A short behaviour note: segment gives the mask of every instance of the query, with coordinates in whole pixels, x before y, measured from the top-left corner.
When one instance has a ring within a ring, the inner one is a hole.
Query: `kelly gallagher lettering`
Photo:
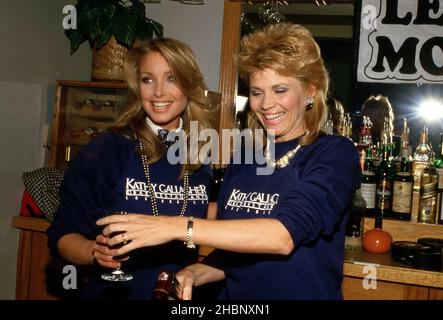
[[[163,203],[165,200],[170,202],[171,204],[173,200],[178,202],[184,200],[184,193],[183,186],[178,185],[158,184],[152,184],[155,194],[155,198],[160,199]],[[126,191],[125,193],[127,201],[131,197],[135,198],[137,201],[140,197],[146,201],[149,197],[148,187],[146,182],[140,181],[136,181],[136,179],[130,178],[126,178]],[[208,197],[205,185],[199,185],[195,186],[189,186],[189,201],[200,201],[203,203],[208,203]]]
[[[231,210],[239,211],[239,209],[246,209],[247,212],[253,211],[257,214],[261,213],[264,214],[270,214],[276,204],[278,203],[279,195],[278,193],[272,194],[256,192],[250,192],[246,193],[234,188],[226,204],[225,209],[231,208]]]

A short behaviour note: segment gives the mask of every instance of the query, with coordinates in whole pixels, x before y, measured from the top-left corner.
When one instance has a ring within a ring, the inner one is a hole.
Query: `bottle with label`
[[[393,184],[392,206],[391,215],[392,218],[402,220],[411,220],[412,204],[412,198],[414,179],[411,173],[411,164],[407,158],[402,158],[400,169],[396,174]]]
[[[407,120],[406,118],[403,118],[403,128],[401,136],[400,149],[399,155],[395,158],[394,163],[395,161],[394,166],[397,173],[400,169],[401,163],[403,158],[407,158],[409,160],[408,161],[412,162],[413,160],[411,149],[411,147],[409,143],[409,133],[410,131]]]
[[[376,192],[377,188],[376,177],[372,161],[371,153],[367,153],[365,159],[364,168],[362,172],[361,187],[361,193],[366,202],[365,216],[370,217],[375,217],[376,213]]]
[[[437,172],[438,176],[437,193],[437,223],[442,224],[443,224],[443,132],[440,132],[440,141],[438,147],[438,149],[436,153],[434,163],[434,167]]]
[[[162,270],[159,274],[155,287],[152,294],[152,300],[181,300],[178,296],[178,288],[179,284],[176,278],[174,273],[170,271]]]
[[[428,130],[425,126],[422,131],[420,133],[420,141],[414,153],[414,161],[427,162],[431,161],[430,160],[431,153],[431,149],[428,143],[429,140],[428,135]]]
[[[429,162],[425,169],[422,170],[420,181],[420,194],[419,203],[418,222],[423,223],[427,223],[431,224],[435,223],[436,218],[437,204],[437,188],[438,176],[436,171],[431,162]]]
[[[380,212],[382,215],[382,219],[390,215],[391,208],[392,194],[392,167],[388,158],[388,146],[384,145],[383,155],[378,170],[377,182],[376,201],[376,206],[377,216]]]
[[[443,189],[438,189],[437,192],[437,216],[436,220],[438,224],[443,224]]]

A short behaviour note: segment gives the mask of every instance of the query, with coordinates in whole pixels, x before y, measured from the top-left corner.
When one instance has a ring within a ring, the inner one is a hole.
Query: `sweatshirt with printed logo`
[[[232,164],[227,168],[218,200],[218,218],[227,220],[234,219],[244,219],[269,218],[279,220],[291,235],[295,248],[289,255],[236,253],[217,250],[208,256],[205,263],[225,270],[226,280],[226,299],[342,299],[341,286],[343,272],[345,227],[351,202],[360,182],[359,156],[352,142],[344,137],[324,135],[310,145],[301,147],[287,167],[276,169],[269,175],[257,175],[257,168],[265,166],[255,163],[248,164]],[[276,160],[298,145],[298,140],[275,143]]]
[[[138,149],[138,142],[115,133],[108,132],[100,135],[81,149],[72,161],[63,181],[60,192],[60,206],[48,231],[48,244],[54,256],[58,256],[57,243],[61,236],[72,233],[78,233],[93,241],[102,229],[96,225],[96,220],[112,212],[121,211],[151,215],[152,211],[146,179]],[[150,299],[160,270],[176,272],[185,266],[197,260],[197,250],[190,250],[179,240],[162,245],[138,249],[130,252],[128,261],[122,262],[122,269],[134,276],[133,280],[122,283],[114,283],[102,280],[100,274],[113,270],[95,265],[82,292],[82,298],[99,299]],[[179,216],[183,203],[183,180],[179,178],[180,164],[170,164],[165,154],[158,162],[150,165],[150,178],[155,193],[159,215]],[[206,217],[208,202],[208,197],[213,180],[212,171],[208,166],[202,166],[198,171],[190,175],[189,201],[184,215],[202,218]]]

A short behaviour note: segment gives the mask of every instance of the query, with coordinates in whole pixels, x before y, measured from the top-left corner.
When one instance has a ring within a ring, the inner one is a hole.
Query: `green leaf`
[[[138,24],[137,29],[136,36],[138,39],[145,40],[151,39],[153,36],[153,29],[149,23],[145,20]]]
[[[133,16],[136,17],[137,22],[143,21],[145,17],[146,9],[145,5],[142,2],[138,1],[132,1],[133,5],[131,8]]]
[[[67,29],[69,30],[65,30],[65,33],[70,40],[71,48],[71,54],[73,54],[83,42],[85,42],[87,39],[83,37],[82,36],[78,31],[77,29]]]
[[[114,22],[112,28],[114,34],[117,41],[123,45],[129,48],[131,47],[135,39],[136,22],[130,14],[130,11],[122,6],[123,10],[117,10],[115,16]]]
[[[163,28],[162,24],[161,24],[156,21],[152,19],[147,18],[148,21],[151,26],[152,26],[154,34],[157,36],[155,37],[163,37]]]
[[[102,48],[111,38],[113,33],[112,32],[112,27],[110,26],[101,32],[101,34],[95,39],[94,46],[97,50],[98,49]]]
[[[118,3],[122,0],[77,0],[76,8],[77,10],[77,30],[73,30],[65,32],[71,42],[71,49],[73,53],[84,41],[89,41],[93,47],[100,48],[114,35],[117,41],[121,44],[129,48],[133,45],[135,38],[147,39],[163,36],[163,26],[159,23],[146,17],[146,9],[144,3],[140,0],[131,0],[132,6],[126,7]]]

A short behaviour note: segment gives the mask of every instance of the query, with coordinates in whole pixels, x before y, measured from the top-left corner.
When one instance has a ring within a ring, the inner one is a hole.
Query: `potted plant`
[[[134,43],[137,39],[144,40],[162,36],[163,32],[163,28],[161,24],[145,16],[145,4],[140,0],[77,0],[76,9],[77,28],[73,29],[69,29],[65,32],[70,41],[71,47],[71,54],[75,52],[82,43],[88,41],[93,51],[92,76],[93,79],[109,80],[124,80],[123,75],[123,59],[127,50],[132,47]]]

